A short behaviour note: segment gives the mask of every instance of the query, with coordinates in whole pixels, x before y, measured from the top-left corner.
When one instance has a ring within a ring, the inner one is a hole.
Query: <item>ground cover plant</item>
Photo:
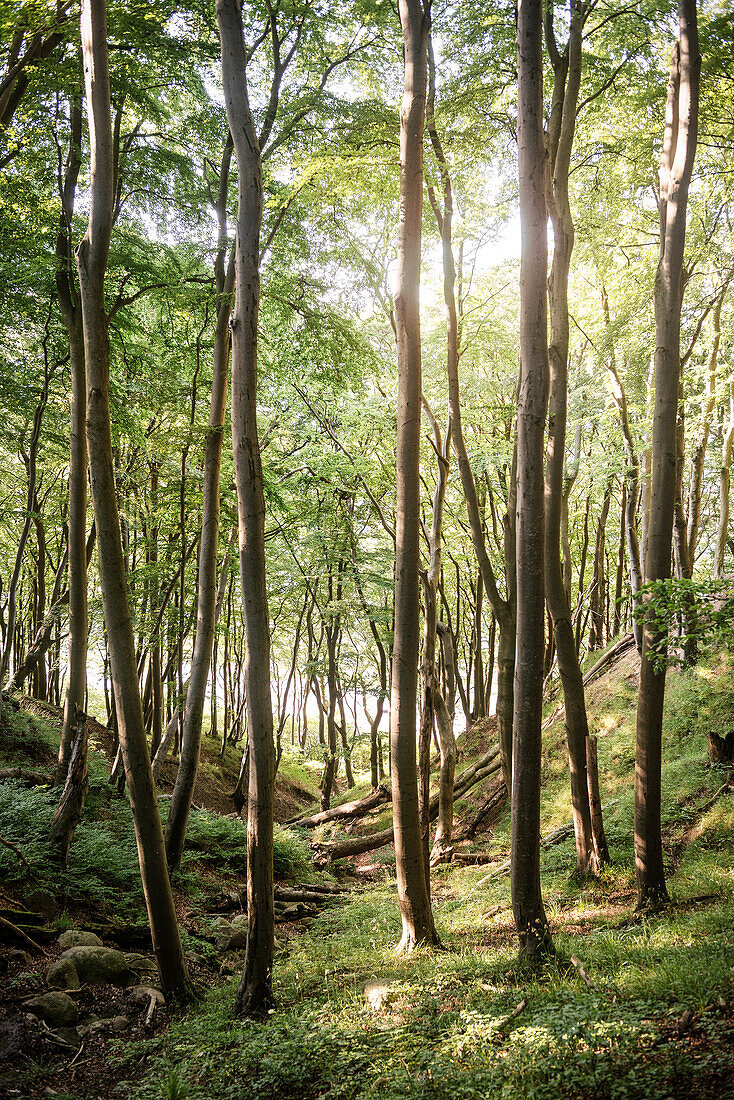
[[[633,797],[628,778],[633,741],[635,656],[621,660],[593,693],[611,862],[596,879],[581,881],[574,873],[573,834],[542,851],[541,874],[556,953],[537,970],[518,959],[505,862],[510,839],[507,808],[463,850],[483,853],[481,865],[442,864],[433,871],[432,898],[443,949],[400,959],[394,952],[401,930],[393,899],[394,855],[390,846],[344,878],[350,892],[338,905],[309,916],[298,932],[279,938],[275,963],[276,1010],[266,1021],[240,1021],[231,1013],[238,952],[221,952],[206,936],[199,869],[209,871],[222,889],[242,888],[244,829],[241,821],[197,810],[192,821],[189,854],[175,888],[190,913],[188,943],[215,967],[203,976],[196,1005],[155,1033],[142,1031],[105,1047],[106,1068],[97,1081],[74,1081],[72,1055],[37,1065],[24,1078],[29,1097],[50,1083],[67,1097],[128,1096],[148,1100],[165,1096],[282,1098],[519,1096],[524,1097],[726,1097],[734,1084],[734,811],[729,794],[716,796],[729,770],[706,763],[707,736],[712,726],[723,732],[730,722],[734,661],[725,650],[671,677],[666,707],[663,832],[672,903],[657,914],[634,913]],[[78,830],[77,858],[61,873],[48,860],[43,838],[50,805],[45,791],[24,789],[13,780],[0,783],[1,835],[20,839],[37,881],[61,900],[57,928],[106,911],[135,924],[145,913],[135,882],[134,844],[126,801],[105,797],[100,779],[91,786],[89,822]],[[544,733],[543,835],[550,835],[569,820],[569,796],[559,744],[564,732],[558,715]],[[282,829],[276,852],[279,881],[319,881],[311,866],[307,836]],[[17,858],[9,850],[0,855],[9,885],[21,874]],[[467,737],[467,754],[482,755],[486,733]],[[21,713],[10,722],[10,738],[28,723]],[[48,750],[55,743],[53,726],[38,733]],[[298,765],[292,760],[285,783],[299,782]],[[475,808],[483,799],[481,788],[464,799]],[[121,909],[112,894],[126,894]]]

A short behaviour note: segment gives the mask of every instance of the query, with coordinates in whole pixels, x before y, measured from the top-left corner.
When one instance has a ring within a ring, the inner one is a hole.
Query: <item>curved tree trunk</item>
[[[265,509],[257,416],[257,336],[260,293],[260,238],[262,211],[262,176],[260,146],[251,114],[246,78],[246,57],[241,12],[237,0],[216,0],[216,10],[221,43],[225,104],[238,166],[238,202],[235,271],[235,305],[232,326],[232,429],[239,526],[240,572],[246,639],[245,681],[250,759],[247,836],[247,869],[248,933],[244,967],[237,993],[236,1008],[240,1014],[263,1014],[273,1005],[272,968],[274,941],[273,804],[275,773],[275,753],[270,682],[270,627],[267,598],[264,531]]]
[[[115,697],[119,738],[124,762],[153,944],[164,992],[173,999],[188,999],[191,995],[165,857],[162,830],[144,727],[126,580],[112,456],[109,399],[109,347],[104,282],[114,210],[113,181],[114,168],[104,0],[83,0],[81,26],[91,146],[91,200],[88,230],[76,253],[82,301],[87,384],[87,434],[94,507],[99,549],[99,573]]]
[[[543,460],[548,384],[548,358],[546,316],[547,222],[543,117],[542,0],[518,0],[518,131],[521,231],[520,378],[517,429],[517,638],[514,691],[511,882],[512,906],[522,954],[533,961],[553,949],[540,886],[540,790],[544,628],[545,617]]]
[[[219,540],[220,482],[224,422],[226,413],[228,371],[230,351],[229,317],[234,276],[234,264],[230,262],[225,272],[227,245],[227,198],[230,164],[233,146],[228,133],[221,164],[218,200],[216,210],[219,226],[219,248],[215,264],[215,282],[217,293],[213,375],[208,428],[205,443],[201,534],[198,569],[197,624],[184,715],[180,760],[165,833],[167,858],[171,868],[179,868],[183,853],[187,821],[198,771],[206,688],[209,675],[216,619],[217,599],[216,565]]]
[[[545,480],[545,583],[565,701],[565,715],[571,783],[571,798],[576,846],[576,869],[582,876],[597,870],[597,861],[594,849],[588,793],[586,747],[588,727],[583,680],[576,648],[570,607],[561,567],[561,532],[567,410],[569,338],[568,289],[569,268],[574,241],[574,226],[569,201],[568,182],[581,76],[584,5],[576,4],[572,8],[572,18],[568,42],[562,57],[558,54],[553,30],[552,7],[546,9],[546,40],[554,71],[553,106],[548,140],[552,171],[547,195],[554,236],[553,260],[548,285],[550,332],[549,358],[550,388],[547,454]]]
[[[730,476],[732,453],[734,442],[734,377],[729,384],[729,412],[724,435],[720,472],[720,511],[714,559],[714,575],[718,580],[724,575],[724,563],[728,537],[730,502]]]
[[[56,778],[61,784],[66,780],[76,724],[76,714],[84,709],[86,688],[87,644],[87,566],[86,541],[87,481],[86,407],[86,374],[81,306],[76,294],[71,239],[71,225],[74,211],[77,181],[81,165],[82,109],[81,88],[70,104],[70,141],[62,193],[62,210],[56,246],[57,265],[56,282],[61,311],[68,336],[71,388],[68,545],[69,567],[69,620],[68,675]]]
[[[426,93],[427,42],[430,20],[421,0],[400,0],[399,7],[404,43],[404,92],[400,115],[400,211],[397,282],[395,309],[398,362],[398,402],[397,406],[395,616],[390,715],[391,761],[397,884],[402,924],[401,951],[410,952],[417,944],[438,942],[427,889],[421,836],[416,765],[416,709],[419,627],[420,434],[421,416],[421,346],[419,304],[422,204],[422,147]]]
[[[444,504],[449,465],[450,441],[450,419],[443,439],[435,418],[424,398],[423,404],[433,432],[438,464],[437,477],[432,506],[432,516],[429,534],[429,565],[426,574],[422,575],[424,595],[424,627],[421,657],[421,714],[419,734],[419,788],[421,835],[428,893],[430,898],[430,826],[428,809],[430,800],[430,751],[434,726],[440,730],[439,742],[442,761],[442,776],[444,772],[443,762],[447,752],[452,755],[447,742],[454,737],[444,703],[443,732],[440,728],[438,707],[440,694],[436,656],[437,630],[437,590],[441,569],[441,548]],[[442,837],[441,845],[444,853],[450,852],[452,820],[448,818],[438,824]],[[449,793],[453,815],[453,790]]]
[[[660,170],[660,255],[654,289],[656,340],[655,363],[655,404],[653,426],[650,521],[646,554],[646,582],[670,578],[672,524],[676,484],[676,422],[679,394],[681,283],[685,237],[688,188],[696,149],[700,68],[696,0],[678,0],[680,38],[674,50],[668,91],[665,137]],[[667,898],[661,836],[661,763],[665,665],[655,660],[655,655],[665,650],[667,640],[650,612],[645,618],[637,718],[635,787],[635,847],[638,899],[638,908],[655,907]]]

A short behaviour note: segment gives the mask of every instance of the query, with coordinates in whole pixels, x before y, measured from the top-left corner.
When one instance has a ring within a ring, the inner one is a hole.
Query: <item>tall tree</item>
[[[263,134],[257,135],[250,107],[246,75],[247,59],[241,13],[237,0],[217,0],[216,8],[221,44],[225,104],[238,167],[238,198],[235,264],[235,302],[232,326],[232,433],[238,505],[240,574],[247,649],[245,675],[250,759],[247,834],[247,862],[248,932],[244,967],[235,1002],[239,1013],[257,1016],[273,1006],[272,969],[274,942],[273,819],[275,753],[270,685],[270,628],[266,583],[263,480],[257,422],[257,337],[260,296],[260,238],[263,203],[261,149]]]
[[[599,859],[594,850],[588,794],[586,744],[589,733],[583,682],[575,641],[570,607],[561,567],[561,531],[568,394],[569,325],[568,298],[568,278],[574,239],[574,226],[569,197],[569,176],[582,68],[582,37],[586,6],[581,0],[571,0],[569,37],[562,54],[556,44],[552,1],[546,5],[545,30],[546,43],[554,74],[553,97],[548,136],[549,174],[547,197],[554,238],[553,258],[548,284],[550,323],[550,342],[549,351],[550,385],[547,457],[545,481],[545,566],[546,596],[552,620],[559,668],[563,687],[571,785],[571,797],[576,845],[576,867],[581,876],[595,870]]]
[[[174,999],[188,999],[191,994],[165,856],[162,829],[144,727],[125,570],[112,455],[109,398],[109,340],[104,285],[114,213],[114,168],[105,0],[82,0],[81,31],[91,151],[90,207],[88,229],[77,251],[87,375],[87,437],[96,528],[99,545],[99,570],[106,630],[108,639],[120,744],[123,757],[154,950],[164,992]]]
[[[696,0],[678,0],[679,38],[672,52],[667,98],[665,132],[660,165],[660,249],[654,289],[655,333],[655,376],[650,515],[645,558],[646,582],[664,581],[670,577],[673,516],[676,488],[677,441],[676,434],[680,369],[680,329],[683,263],[688,193],[697,143],[700,66]],[[638,908],[655,907],[667,899],[661,835],[661,767],[666,635],[651,604],[645,617],[637,718],[635,786],[635,844]]]
[[[204,705],[215,630],[217,595],[216,567],[219,538],[220,482],[224,422],[226,411],[230,349],[229,319],[234,276],[233,256],[228,263],[227,203],[230,165],[234,143],[228,133],[220,167],[218,192],[215,208],[218,224],[218,246],[214,274],[217,297],[214,345],[214,365],[208,429],[205,444],[201,534],[198,569],[197,624],[184,714],[180,761],[166,827],[166,848],[169,867],[178,868],[182,858],[186,827],[198,769]]]
[[[521,237],[520,377],[517,426],[517,634],[514,691],[513,762],[511,813],[511,890],[513,911],[522,954],[532,961],[553,949],[540,887],[540,785],[544,631],[545,621],[543,452],[548,383],[546,279],[547,261],[547,211],[545,189],[545,153],[543,119],[542,0],[519,0],[517,35],[518,79],[518,130]]]
[[[420,828],[416,758],[416,706],[420,609],[419,580],[420,483],[419,478],[422,375],[419,296],[420,280],[423,173],[423,138],[427,82],[427,44],[430,22],[430,5],[420,0],[400,0],[399,9],[404,42],[404,91],[400,114],[400,212],[395,316],[398,360],[398,402],[397,406],[395,612],[390,721],[393,809],[398,897],[402,921],[402,936],[399,949],[408,953],[418,944],[438,942],[427,888]]]

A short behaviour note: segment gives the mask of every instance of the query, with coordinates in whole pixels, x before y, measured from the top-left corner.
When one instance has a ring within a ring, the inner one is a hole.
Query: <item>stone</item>
[[[228,951],[244,947],[246,944],[246,924],[244,929],[235,927],[234,923],[229,923],[222,918],[218,918],[214,923],[214,940],[218,949],[222,951]]]
[[[80,1038],[76,1027],[67,1026],[69,1027],[61,1027],[54,1029],[54,1034],[65,1043],[70,1046],[78,1047],[80,1044]]]
[[[197,966],[203,969],[207,969],[210,968],[210,964],[206,957],[200,953],[195,951],[190,950],[185,952],[185,958],[187,963]]]
[[[139,1004],[147,1008],[150,1002],[151,997],[155,1000],[156,1004],[160,1006],[165,1004],[165,999],[163,993],[159,990],[153,987],[143,984],[133,986],[130,990],[130,993],[134,1003]]]
[[[31,963],[31,956],[27,951],[17,948],[12,948],[7,952],[6,957],[8,963],[23,966],[29,966]]]
[[[124,1031],[130,1026],[130,1022],[129,1018],[123,1015],[117,1015],[112,1020],[112,1030],[119,1032]]]
[[[377,1012],[397,999],[397,992],[385,982],[374,979],[369,981],[365,984],[363,993],[365,1001],[370,1008]]]
[[[133,972],[138,976],[143,975],[157,979],[158,975],[158,969],[157,964],[154,958],[137,953],[125,953],[125,961],[129,970]]]
[[[65,950],[60,961],[68,960],[75,969],[80,981],[92,984],[104,984],[125,985],[129,977],[129,968],[124,954],[116,949],[96,946],[78,946]]]
[[[83,946],[103,946],[102,940],[94,933],[78,929],[68,929],[59,936],[58,943],[60,947],[64,950],[74,947]]]
[[[66,989],[79,989],[81,984],[75,967],[71,960],[62,956],[61,958],[52,963],[47,972],[46,977],[47,983],[51,988]]]
[[[31,1012],[45,1021],[49,1026],[54,1027],[73,1025],[77,1023],[79,1015],[75,1002],[65,993],[61,991],[54,991],[37,996],[26,1002],[25,1007]]]

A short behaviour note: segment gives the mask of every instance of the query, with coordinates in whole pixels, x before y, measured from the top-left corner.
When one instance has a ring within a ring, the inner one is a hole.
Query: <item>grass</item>
[[[621,1100],[734,1096],[734,805],[725,797],[699,812],[724,779],[706,764],[706,732],[712,724],[723,733],[731,724],[734,676],[729,658],[718,658],[692,672],[670,675],[664,742],[663,819],[672,906],[653,917],[631,917],[634,900],[633,808],[634,686],[621,676],[600,692],[594,713],[606,814],[613,864],[597,879],[581,885],[572,877],[574,838],[541,853],[541,877],[557,955],[538,972],[529,972],[518,960],[506,876],[488,880],[483,867],[441,867],[433,878],[433,907],[445,950],[397,958],[400,923],[392,882],[356,895],[348,906],[324,912],[277,957],[274,978],[278,1009],[265,1024],[239,1021],[232,1016],[233,986],[219,986],[183,1020],[175,1022],[149,1060],[145,1080],[130,1095],[138,1100],[163,1098],[173,1067],[193,1100],[251,1097],[263,1100],[358,1100],[406,1097],[463,1100],[474,1097]],[[543,833],[571,819],[561,721],[550,728],[544,737]],[[509,814],[504,812],[486,845],[500,858],[509,844]],[[383,1006],[375,1010],[365,1000],[364,987],[375,980],[385,989]],[[586,985],[570,958],[580,959],[592,984]],[[507,1025],[507,1017],[524,998],[527,1007]],[[687,898],[714,893],[718,897],[689,903]],[[690,1024],[682,1028],[683,1012],[692,1013]]]
[[[191,1100],[429,1100],[465,1100],[489,1096],[503,1100],[689,1100],[734,1097],[734,798],[723,796],[705,809],[726,774],[707,765],[707,730],[725,733],[734,721],[734,664],[728,655],[717,655],[694,670],[669,676],[664,734],[663,827],[671,905],[653,917],[636,915],[632,832],[635,690],[628,661],[589,692],[592,725],[597,734],[606,830],[613,860],[599,878],[582,883],[573,876],[574,838],[541,852],[541,881],[557,954],[532,972],[518,960],[507,876],[487,878],[487,867],[439,866],[431,879],[434,911],[444,950],[396,957],[400,925],[393,878],[353,894],[349,903],[324,911],[276,953],[274,980],[278,1009],[263,1023],[237,1020],[232,1013],[236,980],[219,982],[187,1013],[157,1037],[120,1043],[116,1051],[119,1096],[136,1100],[187,1097]],[[126,802],[107,797],[93,781],[88,812],[72,851],[67,890],[95,890],[99,898],[125,881],[131,890],[130,913],[138,903],[137,869]],[[199,879],[204,868],[242,880],[244,829],[240,821],[193,812],[184,881]],[[41,870],[49,791],[28,792],[0,784],[0,835],[25,836],[24,847]],[[557,720],[544,734],[542,832],[571,820],[563,723]],[[281,874],[308,877],[307,839],[283,829],[275,839]],[[505,858],[509,847],[509,813],[506,809],[481,844],[492,857]],[[284,777],[303,786],[301,761],[287,757]],[[378,983],[384,994],[376,1007],[363,995],[367,983]],[[389,875],[394,857],[390,848],[374,855]],[[0,875],[13,869],[0,852]],[[526,1005],[513,1020],[508,1017],[523,1000]]]
[[[107,782],[108,770],[102,756],[90,751],[89,762],[90,785],[82,820],[75,833],[66,870],[59,869],[47,836],[60,791],[50,787],[27,788],[17,780],[0,781],[0,835],[20,848],[32,869],[35,887],[44,888],[99,915],[113,914],[117,921],[145,921],[145,910],[132,817],[127,799],[116,794]],[[213,867],[219,875],[229,875],[241,882],[245,871],[246,851],[246,825],[238,818],[227,818],[192,808],[187,829],[187,847],[181,871],[175,877],[175,886],[192,900],[198,900],[201,890],[200,867]],[[46,723],[6,707],[3,734],[3,760],[28,764],[28,758],[46,763],[58,752],[58,733]],[[291,830],[276,826],[274,841],[274,865],[278,880],[308,879],[314,876],[307,842]],[[10,884],[19,882],[28,876],[14,852],[0,845],[0,878]],[[164,826],[171,800],[162,797],[159,803]]]

